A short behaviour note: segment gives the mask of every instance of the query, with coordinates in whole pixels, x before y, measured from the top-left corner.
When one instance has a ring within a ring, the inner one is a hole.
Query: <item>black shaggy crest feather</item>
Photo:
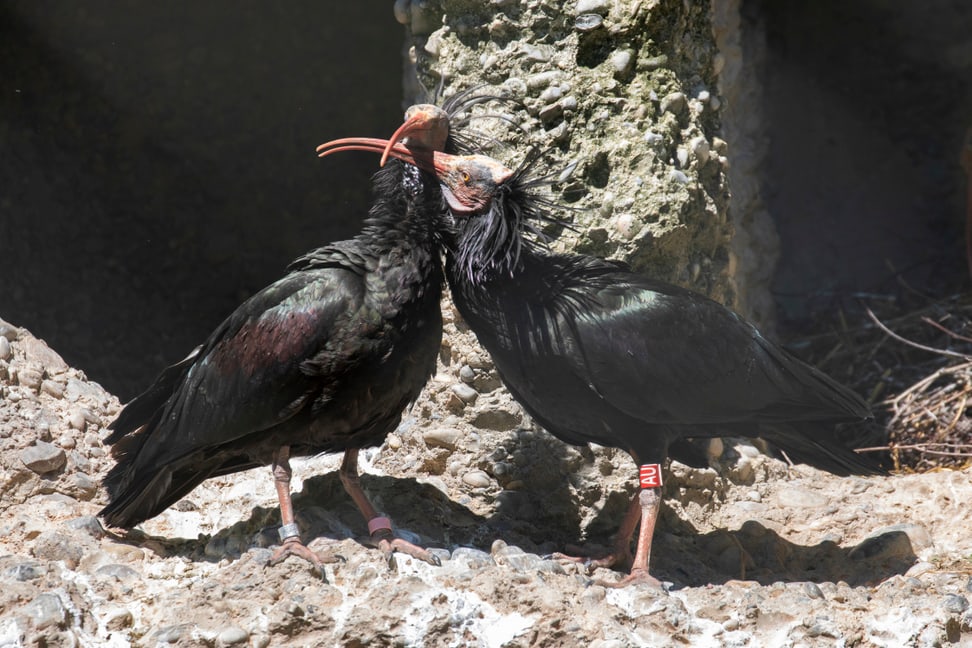
[[[545,246],[549,239],[538,226],[539,222],[567,226],[565,221],[551,216],[554,210],[564,208],[552,199],[540,194],[540,189],[554,182],[553,174],[542,174],[539,163],[545,153],[535,147],[527,155],[508,180],[496,187],[488,210],[479,215],[455,217],[457,230],[455,255],[456,263],[464,279],[474,284],[481,284],[496,275],[512,276],[517,271],[523,249],[537,249]]]

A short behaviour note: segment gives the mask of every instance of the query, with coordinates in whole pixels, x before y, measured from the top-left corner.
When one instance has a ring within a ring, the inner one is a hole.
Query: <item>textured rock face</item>
[[[472,125],[506,145],[492,153],[514,166],[531,146],[550,148],[551,168],[557,173],[576,163],[572,174],[556,184],[555,194],[577,211],[565,213],[577,230],[563,232],[556,245],[600,256],[624,259],[655,277],[693,287],[726,303],[735,302],[737,282],[751,275],[731,276],[728,165],[729,149],[722,133],[720,75],[728,61],[717,48],[709,5],[669,1],[583,0],[578,3],[444,0],[440,2],[397,2],[397,17],[409,27],[411,47],[409,53],[418,82],[405,85],[409,103],[424,100],[420,88],[443,88],[444,95],[482,84],[516,100],[499,108],[507,120],[479,119]],[[494,105],[479,112],[498,112]]]

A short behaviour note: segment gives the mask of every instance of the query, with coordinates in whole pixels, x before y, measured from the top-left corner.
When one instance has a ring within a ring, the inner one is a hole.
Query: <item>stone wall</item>
[[[444,96],[481,84],[522,102],[502,106],[507,121],[480,119],[473,126],[504,143],[492,154],[514,166],[531,146],[552,147],[550,165],[556,172],[577,163],[572,175],[553,189],[574,211],[564,211],[576,229],[563,231],[556,246],[605,257],[624,259],[650,275],[701,290],[726,303],[734,303],[739,295],[765,290],[765,277],[759,287],[740,286],[752,278],[749,272],[733,273],[728,173],[730,148],[724,137],[725,94],[733,94],[720,80],[728,59],[719,51],[709,5],[674,1],[582,0],[576,3],[542,2],[478,2],[447,0],[440,2],[396,2],[397,17],[407,25],[412,45],[408,53],[419,82],[405,81],[410,101],[423,101],[422,88],[442,87]],[[496,112],[496,107],[484,107],[480,113]],[[728,68],[738,74],[738,61]]]

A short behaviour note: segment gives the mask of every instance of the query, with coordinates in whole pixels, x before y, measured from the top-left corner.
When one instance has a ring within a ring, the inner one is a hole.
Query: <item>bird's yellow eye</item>
[[[466,172],[462,172],[461,178],[463,182],[464,183],[468,183],[471,179],[470,175]]]

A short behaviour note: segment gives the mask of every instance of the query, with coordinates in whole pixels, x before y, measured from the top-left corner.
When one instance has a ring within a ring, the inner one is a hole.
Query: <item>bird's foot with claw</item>
[[[391,569],[396,569],[396,564],[394,558],[394,553],[399,552],[413,557],[435,566],[441,566],[441,561],[438,556],[432,554],[422,547],[419,547],[400,538],[382,538],[378,539],[372,538],[372,539],[385,556]]]
[[[282,545],[274,551],[267,565],[273,566],[283,562],[287,557],[292,556],[301,558],[311,563],[317,570],[320,574],[322,579],[326,578],[323,564],[339,562],[345,560],[340,556],[325,556],[323,557],[312,551],[297,537],[289,537],[283,541]]]
[[[596,580],[595,584],[608,588],[623,588],[630,585],[643,584],[666,592],[666,588],[661,581],[650,575],[647,569],[632,569],[630,573],[619,581],[611,582]]]
[[[596,569],[601,567],[608,568],[630,564],[631,558],[630,552],[626,554],[622,552],[615,551],[596,559],[586,555],[574,555],[556,552],[550,555],[550,558],[557,561],[582,565],[588,575],[592,574]],[[573,553],[583,554],[583,549],[578,547],[568,547],[567,550]]]
[[[387,560],[390,569],[396,569],[396,563],[394,557],[394,553],[398,552],[406,554],[435,566],[441,566],[441,561],[436,555],[432,554],[425,549],[393,535],[389,518],[377,517],[369,521],[370,543],[381,551]]]

